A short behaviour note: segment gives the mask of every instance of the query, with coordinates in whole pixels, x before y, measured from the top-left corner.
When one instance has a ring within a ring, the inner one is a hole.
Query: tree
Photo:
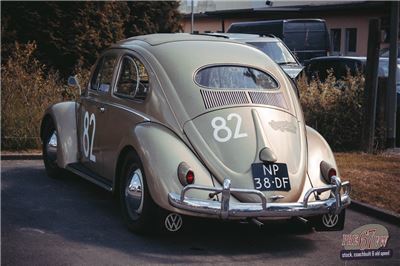
[[[176,32],[181,30],[180,21],[181,17],[178,11],[179,3],[175,1],[142,1],[124,2],[120,1],[106,2],[81,2],[1,2],[2,10],[1,14],[2,22],[2,63],[11,55],[14,42],[25,43],[32,41],[37,43],[37,50],[36,55],[41,62],[60,71],[62,76],[70,75],[76,66],[87,68],[92,65],[100,52],[111,44],[127,37],[158,32]]]

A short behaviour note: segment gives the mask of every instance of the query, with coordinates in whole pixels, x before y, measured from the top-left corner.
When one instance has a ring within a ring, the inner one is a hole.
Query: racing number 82
[[[240,131],[242,120],[241,116],[235,113],[232,113],[228,115],[226,120],[222,117],[214,117],[211,122],[211,124],[214,130],[213,135],[214,139],[219,142],[225,142],[229,141],[232,137],[233,134],[233,139],[243,138],[248,136],[247,133],[240,133]],[[237,122],[234,132],[227,126],[227,121],[229,121],[233,119],[234,118],[236,118]]]
[[[89,157],[90,162],[91,161],[96,162],[96,158],[93,154],[93,142],[94,142],[96,123],[95,116],[92,112],[89,119],[89,114],[86,110],[84,117],[84,121],[83,126],[84,126],[83,131],[83,148],[85,157]],[[90,126],[93,125],[93,128],[91,137],[91,141],[90,142],[89,133],[89,126]]]

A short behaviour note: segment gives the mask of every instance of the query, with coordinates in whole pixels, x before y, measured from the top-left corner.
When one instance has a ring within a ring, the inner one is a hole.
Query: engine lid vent
[[[207,109],[223,106],[232,105],[249,104],[250,103],[245,91],[217,91],[205,90],[201,90],[201,94],[206,108]]]

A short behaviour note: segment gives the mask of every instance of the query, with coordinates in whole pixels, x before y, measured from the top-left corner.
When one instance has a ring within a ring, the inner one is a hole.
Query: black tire
[[[58,178],[62,177],[65,173],[63,169],[58,167],[57,162],[57,145],[58,141],[57,136],[57,132],[53,120],[49,119],[45,122],[43,131],[42,140],[42,149],[43,159],[47,175],[52,178]],[[54,141],[54,133],[55,135],[55,144]],[[51,141],[53,137],[53,143]]]
[[[123,164],[119,193],[120,203],[122,215],[127,226],[130,230],[136,233],[142,233],[146,234],[153,233],[157,233],[162,230],[163,212],[154,202],[150,194],[142,164],[138,156],[132,151],[127,154],[127,155]],[[132,185],[132,189],[128,189],[130,185]],[[138,179],[141,184],[138,184]]]

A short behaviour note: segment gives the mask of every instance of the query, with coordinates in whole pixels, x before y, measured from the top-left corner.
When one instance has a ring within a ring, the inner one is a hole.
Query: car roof
[[[154,34],[144,35],[133,37],[117,42],[113,47],[124,46],[136,45],[141,42],[144,42],[152,46],[154,46],[166,43],[174,42],[191,41],[225,41],[229,42],[229,39],[217,38],[213,36],[205,35],[201,34],[175,33],[174,34],[168,33],[162,34],[164,33]]]

